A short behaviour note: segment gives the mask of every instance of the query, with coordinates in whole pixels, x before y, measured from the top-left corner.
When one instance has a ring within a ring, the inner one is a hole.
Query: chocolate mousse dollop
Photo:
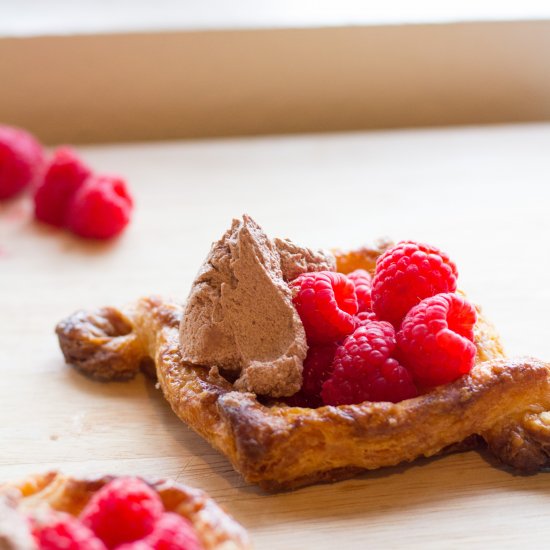
[[[302,273],[316,271],[336,271],[336,261],[334,255],[330,252],[326,250],[314,250],[307,248],[300,247],[288,239],[283,239],[275,238],[274,243],[278,250],[281,262],[281,268],[284,280],[288,282],[292,280]]]
[[[304,328],[293,304],[291,292],[287,282],[306,271],[335,270],[335,259],[329,252],[304,249],[287,240],[270,239],[255,221],[245,214],[241,220],[234,219],[231,227],[218,242],[214,243],[192,286],[180,328],[180,345],[183,359],[193,364],[219,367],[238,376],[234,385],[236,389],[274,397],[288,396],[297,392],[301,386],[303,363],[307,350]]]

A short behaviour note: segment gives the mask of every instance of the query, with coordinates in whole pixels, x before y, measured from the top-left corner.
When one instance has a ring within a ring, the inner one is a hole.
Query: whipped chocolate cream
[[[335,269],[335,259],[329,252],[315,251],[299,247],[288,240],[271,240],[250,217],[245,215],[242,220],[234,220],[231,227],[218,242],[214,243],[193,284],[186,306],[180,329],[180,344],[183,359],[194,364],[221,367],[239,375],[235,383],[235,389],[276,397],[292,395],[301,388],[303,361],[307,352],[306,338],[302,323],[292,303],[291,292],[287,282],[303,272]]]
[[[298,246],[288,239],[283,239],[275,238],[274,243],[279,253],[281,264],[281,268],[284,280],[288,282],[292,280],[302,273],[317,271],[336,271],[336,261],[334,256],[330,251],[324,250],[314,250]]]

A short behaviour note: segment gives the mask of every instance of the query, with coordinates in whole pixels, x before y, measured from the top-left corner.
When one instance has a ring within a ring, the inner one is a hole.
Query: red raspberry
[[[144,539],[136,542],[123,545],[117,548],[117,550],[201,550],[203,547],[199,541],[193,525],[186,519],[179,515],[174,513],[165,513],[156,524],[153,532]]]
[[[358,328],[360,326],[365,326],[369,324],[373,321],[379,321],[375,313],[371,311],[364,311],[359,313],[354,317],[355,323],[355,328]]]
[[[348,274],[348,278],[352,280],[354,284],[358,303],[358,311],[363,312],[372,310],[371,295],[372,277],[365,269],[357,269],[356,270]]]
[[[357,300],[353,283],[344,274],[328,271],[306,273],[299,276],[291,282],[290,286],[293,292],[293,301],[302,321],[309,344],[330,342],[338,340],[351,333],[354,329],[353,315],[357,312]]]
[[[411,371],[416,381],[427,388],[450,382],[469,372],[475,362],[476,348],[473,342],[474,337],[473,330],[477,317],[475,308],[461,296],[450,293],[433,296],[423,300],[407,314],[397,335],[400,359]]]
[[[40,550],[57,550],[61,549],[72,550],[106,550],[104,544],[94,534],[90,529],[82,524],[79,520],[67,514],[57,512],[49,514],[46,520],[33,521],[33,534],[38,546]]]
[[[82,237],[94,239],[108,239],[119,235],[129,222],[133,205],[133,201],[123,180],[115,177],[107,176],[92,176],[78,189],[70,203],[68,211],[67,227],[76,234]]]
[[[357,328],[353,334],[347,337],[342,345],[337,348],[333,364],[333,373],[323,385],[321,395],[326,405],[356,404],[366,401],[387,401],[396,402],[416,396],[417,391],[409,372],[392,357],[396,344],[394,327],[385,321],[372,321],[369,325]]]
[[[21,129],[8,126],[0,126],[0,200],[11,198],[36,181],[40,176],[43,169],[44,155],[42,147],[31,134]]]
[[[443,292],[452,292],[456,291],[457,270],[455,265],[446,254],[432,246],[408,241],[404,241],[382,254],[377,261],[375,274],[372,285],[372,301],[373,309],[379,318],[391,322],[397,329],[408,311],[423,299]]]
[[[153,550],[150,544],[146,540],[148,539],[143,539],[138,541],[127,543],[117,546],[116,550]]]
[[[290,406],[295,406],[313,408],[321,406],[322,402],[320,395],[322,385],[332,372],[332,365],[334,357],[338,344],[332,343],[330,344],[313,346],[309,347],[306,358],[303,365],[303,382],[300,391],[284,401]]]
[[[80,516],[82,523],[91,529],[105,544],[109,548],[113,548],[125,542],[131,542],[143,538],[151,533],[156,523],[162,515],[164,510],[163,505],[158,494],[143,481],[137,478],[127,477],[114,479],[97,492],[90,500]]]
[[[34,198],[36,219],[54,226],[61,227],[65,225],[69,204],[73,196],[92,172],[70,148],[65,147],[57,150],[49,164],[43,179],[36,191]]]

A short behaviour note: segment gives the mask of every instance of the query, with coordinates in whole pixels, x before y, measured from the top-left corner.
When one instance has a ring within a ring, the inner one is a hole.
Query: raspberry
[[[129,221],[133,205],[133,201],[123,180],[115,177],[107,176],[92,176],[77,190],[69,205],[67,222],[67,227],[76,234],[82,237],[94,239],[108,239],[116,236],[121,233]]]
[[[31,134],[21,129],[8,126],[0,126],[0,200],[7,199],[13,197],[35,182],[42,172],[44,161],[44,155],[42,147]]]
[[[438,295],[425,299],[412,309],[403,320],[402,327],[397,336],[400,359],[411,371],[415,380],[426,388],[450,382],[469,372],[475,362],[476,348],[473,342],[474,337],[473,330],[477,317],[475,308],[461,296],[450,293]]]
[[[144,482],[137,478],[127,477],[123,478],[117,478],[107,484],[92,497],[81,514],[82,523],[91,529],[105,544],[109,548],[113,548],[125,542],[131,542],[143,538],[153,531],[155,524],[163,513],[163,505],[157,493]]]
[[[310,346],[303,364],[303,382],[300,391],[284,401],[290,406],[295,406],[313,408],[321,406],[322,402],[320,395],[322,385],[332,372],[332,365],[336,349],[338,345],[337,342],[325,345]]]
[[[397,329],[408,311],[423,299],[441,293],[456,291],[457,270],[455,265],[446,254],[432,246],[408,241],[404,241],[382,254],[377,261],[375,274],[372,285],[372,301],[373,309],[379,318],[391,322]]]
[[[57,550],[61,549],[72,550],[106,550],[104,544],[94,534],[90,529],[82,524],[79,520],[68,514],[58,513],[50,513],[46,520],[33,521],[33,535],[40,550]]]
[[[313,408],[317,408],[322,406],[322,401],[320,398],[307,395],[301,390],[295,394],[291,396],[284,398],[283,401],[290,407]]]
[[[340,339],[351,333],[354,328],[353,316],[357,311],[357,300],[353,282],[343,274],[329,271],[303,273],[290,283],[293,294],[293,301],[302,321],[309,344],[333,342]]]
[[[369,324],[373,321],[379,321],[375,313],[371,311],[364,311],[359,313],[354,317],[355,323],[355,327],[357,328],[360,326],[365,326]]]
[[[369,311],[372,309],[371,300],[371,293],[372,277],[365,269],[357,269],[356,270],[348,274],[348,278],[352,280],[354,284],[358,303],[358,311],[361,312]]]
[[[76,192],[90,175],[91,171],[71,149],[65,147],[57,150],[49,164],[43,179],[36,191],[34,196],[35,210],[35,217],[42,222],[59,227],[64,227],[70,201]]]
[[[356,404],[366,401],[387,401],[396,402],[418,395],[410,373],[391,356],[396,346],[394,327],[390,324],[382,321],[372,321],[369,325],[357,328],[353,334],[347,337],[342,345],[337,348],[333,364],[333,373],[323,385],[321,395],[326,405]]]
[[[174,513],[165,513],[156,524],[153,532],[144,539],[133,543],[123,545],[117,548],[117,550],[201,550],[203,547],[199,541],[193,525],[186,519],[179,515]]]

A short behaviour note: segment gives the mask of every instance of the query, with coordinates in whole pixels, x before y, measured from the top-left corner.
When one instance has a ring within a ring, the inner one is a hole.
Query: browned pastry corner
[[[485,441],[488,447],[503,463],[523,472],[534,472],[549,465],[550,440],[550,365],[532,358],[512,359],[506,358],[494,329],[479,312],[475,333],[477,352],[476,363],[470,374],[419,397],[394,404],[382,402],[312,409],[292,407],[277,402],[262,404],[254,394],[234,391],[232,384],[215,368],[197,367],[181,362],[178,331],[182,310],[180,305],[157,298],[145,298],[126,311],[109,308],[90,313],[78,312],[60,323],[57,331],[66,360],[91,377],[105,381],[131,378],[143,367],[149,368],[154,364],[161,389],[177,416],[228,457],[237,471],[248,481],[268,490],[290,489],[314,483],[351,477],[359,472],[411,461],[422,456],[429,457],[448,450],[457,450],[474,441]],[[346,272],[361,267],[371,270],[381,248],[336,254],[339,270]]]
[[[24,543],[28,536],[28,525],[23,521],[18,521],[24,515],[45,508],[68,513],[75,516],[80,513],[92,495],[113,479],[113,475],[98,478],[78,479],[55,472],[32,476],[19,482],[0,485],[0,548],[15,549],[31,548]],[[206,550],[243,550],[251,548],[248,536],[243,527],[227,514],[209,497],[202,491],[169,481],[148,481],[153,489],[158,492],[166,510],[182,515],[192,523],[199,538]],[[1,520],[6,518],[10,518],[4,524]]]

